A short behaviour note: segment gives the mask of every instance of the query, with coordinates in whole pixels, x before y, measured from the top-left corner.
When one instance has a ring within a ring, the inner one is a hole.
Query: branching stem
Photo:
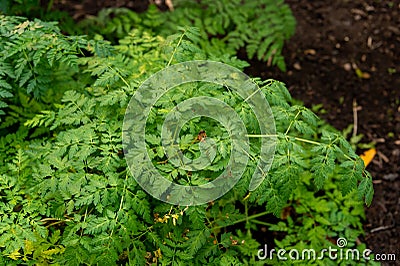
[[[167,62],[167,67],[170,66],[171,63],[177,50],[180,45],[182,41],[184,36],[185,36],[186,31],[184,31],[180,37],[178,43],[174,48],[173,52],[170,58],[168,64]]]

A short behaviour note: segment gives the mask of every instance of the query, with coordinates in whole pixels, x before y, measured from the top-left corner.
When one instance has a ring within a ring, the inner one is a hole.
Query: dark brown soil
[[[312,1],[287,0],[297,20],[296,35],[285,45],[284,54],[289,69],[285,74],[256,62],[246,71],[250,73],[257,73],[264,78],[273,78],[286,83],[293,97],[301,100],[308,106],[322,104],[326,114],[320,115],[337,129],[342,130],[354,122],[354,103],[357,103],[357,134],[364,134],[363,143],[376,142],[377,155],[367,168],[373,176],[375,193],[371,206],[366,208],[365,239],[368,247],[376,253],[395,253],[398,263],[400,259],[400,86],[400,1],[372,1],[354,0],[326,1],[322,0]],[[387,262],[382,265],[395,265]]]
[[[368,247],[375,253],[395,253],[398,263],[400,259],[400,83],[400,1],[370,0],[338,0],[334,1],[318,0],[311,1],[287,0],[297,20],[297,28],[295,36],[286,44],[283,53],[289,70],[284,74],[275,68],[268,67],[265,63],[255,62],[246,71],[252,75],[276,79],[286,83],[293,97],[302,100],[308,108],[321,103],[326,113],[319,115],[341,131],[355,122],[355,111],[357,114],[357,134],[363,134],[362,143],[375,142],[378,153],[367,169],[371,172],[374,179],[375,194],[371,206],[366,208],[365,239]],[[67,4],[62,1],[57,1],[62,10],[72,11],[76,20],[87,14],[95,14],[103,7],[127,7],[139,12],[146,9],[149,1],[128,1],[120,0],[99,2],[90,0],[72,1]],[[382,265],[394,265],[396,264],[387,262]],[[166,1],[154,1],[162,4]],[[165,5],[160,9],[166,9]]]

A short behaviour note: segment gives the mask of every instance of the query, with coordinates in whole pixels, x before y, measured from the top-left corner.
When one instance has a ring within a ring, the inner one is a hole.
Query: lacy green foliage
[[[291,254],[298,257],[297,261],[303,263],[300,265],[358,265],[362,264],[375,265],[380,265],[362,258],[363,251],[368,248],[363,244],[357,244],[356,241],[360,235],[363,235],[363,229],[360,217],[365,219],[364,214],[363,205],[360,201],[356,200],[357,194],[354,191],[345,196],[341,194],[336,185],[339,181],[335,176],[323,186],[323,193],[316,191],[311,181],[312,177],[308,172],[304,172],[300,176],[301,185],[295,188],[290,202],[282,213],[282,220],[275,224],[265,222],[261,219],[257,218],[253,222],[261,225],[268,226],[269,230],[283,233],[284,237],[280,240],[276,239],[274,241],[276,245],[275,250],[282,248],[288,252],[284,256],[290,259],[289,251],[293,249],[299,251],[299,254]],[[338,238],[345,238],[348,243],[342,248],[344,256],[338,254],[338,260],[331,260],[326,252],[324,258],[319,260],[313,259],[306,254],[304,259],[302,259],[302,251],[306,249],[311,249],[315,250],[315,258],[320,257],[322,248],[326,248],[339,249],[336,242]],[[275,256],[271,259],[268,254],[266,262],[271,265],[293,265],[293,260],[284,261],[279,259]],[[358,259],[346,259],[346,251],[351,249],[357,249],[360,255]],[[269,253],[273,247],[267,247]],[[316,198],[315,193],[321,194]]]
[[[0,63],[0,114],[7,115],[2,123],[1,128],[5,128],[13,124],[23,122],[28,118],[32,118],[34,114],[50,104],[54,101],[58,101],[66,89],[81,87],[85,85],[80,79],[79,70],[77,63],[78,58],[86,52],[103,56],[111,50],[102,42],[90,40],[80,36],[73,36],[69,37],[62,35],[55,22],[45,22],[37,20],[29,21],[21,17],[13,17],[0,15],[0,55],[2,59]]]
[[[30,127],[44,126],[49,132],[48,137],[27,140],[28,130],[22,126],[16,132],[0,138],[0,190],[0,264],[9,265],[51,263],[58,265],[113,265],[117,264],[142,265],[149,263],[184,265],[264,265],[257,258],[257,252],[261,245],[255,239],[261,217],[269,213],[279,215],[289,202],[295,207],[298,217],[308,224],[323,224],[322,230],[313,233],[315,238],[303,240],[304,245],[315,245],[317,240],[345,235],[353,242],[360,233],[360,220],[363,216],[360,203],[343,200],[331,203],[332,197],[339,197],[338,190],[329,185],[332,179],[340,180],[340,189],[345,193],[357,193],[369,205],[373,193],[371,177],[365,170],[362,162],[339,133],[324,126],[310,110],[293,103],[285,86],[281,82],[256,80],[271,105],[276,121],[278,144],[276,158],[267,177],[258,189],[249,194],[247,189],[258,159],[257,123],[248,106],[229,89],[211,84],[191,84],[176,88],[157,103],[147,122],[148,153],[164,175],[182,183],[201,183],[221,170],[229,153],[230,143],[223,130],[206,120],[193,121],[187,124],[180,137],[183,151],[195,158],[199,152],[195,139],[200,129],[206,130],[207,134],[218,139],[218,153],[210,166],[202,172],[189,174],[183,171],[175,171],[160,147],[160,124],[164,115],[172,109],[173,105],[193,96],[208,95],[226,101],[245,122],[249,133],[254,135],[248,168],[236,187],[221,198],[209,204],[194,207],[174,206],[160,202],[144,192],[130,175],[123,156],[121,137],[122,123],[127,103],[141,83],[152,74],[168,65],[195,59],[211,59],[204,51],[194,44],[200,33],[194,28],[183,28],[181,33],[165,39],[140,29],[133,30],[113,47],[115,53],[103,57],[97,54],[58,60],[71,60],[78,74],[88,78],[66,91],[62,84],[55,84],[53,90],[64,89],[63,97],[54,103],[56,109],[48,108],[25,123]],[[242,69],[247,63],[226,55],[211,58]],[[292,236],[300,229],[290,225],[278,224]],[[312,193],[326,185],[326,197],[315,198]],[[7,84],[19,83],[22,77],[7,74]],[[35,51],[47,59],[48,47],[39,45]],[[310,207],[318,220],[301,215]],[[326,207],[331,207],[339,212],[328,217]],[[56,40],[64,40],[55,29]],[[249,211],[265,209],[255,215]],[[351,225],[343,229],[342,220]],[[334,227],[329,228],[324,219],[328,220]],[[324,208],[320,208],[313,203],[323,204]],[[36,66],[48,67],[47,63],[40,64]],[[240,229],[243,223],[247,230]],[[30,63],[34,58],[27,57]]]
[[[156,33],[165,37],[175,33],[181,27],[194,26],[200,29],[200,36],[192,40],[204,51],[208,54],[219,56],[226,54],[233,56],[243,47],[249,59],[256,58],[271,65],[277,65],[282,71],[286,69],[285,63],[281,53],[285,40],[289,39],[294,33],[295,27],[295,20],[288,5],[280,1],[272,0],[268,1],[262,0],[253,1],[229,0],[218,1],[210,0],[195,1],[189,0],[174,1],[174,11],[161,13],[155,6],[151,6],[146,13],[138,15],[130,10],[113,8],[102,10],[97,17],[87,19],[79,23],[86,33],[98,32],[109,40],[115,40],[127,34],[133,28],[150,28]]]
[[[44,21],[56,21],[60,22],[60,27],[63,32],[72,32],[75,28],[75,24],[72,17],[65,11],[59,10],[54,8],[55,1],[48,1],[44,2],[39,0],[2,0],[0,3],[0,13],[5,15],[12,16],[18,16],[25,17],[29,19],[33,19],[38,18]]]
[[[175,30],[175,25],[179,25],[183,26],[192,25],[201,29],[201,37],[198,42],[201,48],[210,53],[219,55],[225,53],[232,54],[236,54],[239,49],[244,48],[249,59],[256,58],[269,64],[278,66],[281,70],[285,70],[285,63],[281,53],[285,40],[289,39],[294,33],[295,27],[295,20],[288,5],[280,1],[273,0],[269,1],[262,0],[258,1],[245,1],[237,0],[215,1],[211,0],[193,1],[181,0],[174,3],[176,10],[168,14],[165,24],[169,30],[165,31],[170,34]]]

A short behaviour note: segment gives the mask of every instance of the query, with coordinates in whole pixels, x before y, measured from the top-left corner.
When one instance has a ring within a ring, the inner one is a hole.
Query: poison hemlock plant
[[[71,65],[78,80],[77,86],[66,88],[60,83],[54,83],[51,90],[64,92],[59,100],[56,96],[53,106],[43,106],[39,113],[24,124],[31,128],[44,127],[49,131],[46,136],[29,138],[28,129],[21,124],[17,131],[0,138],[0,191],[0,265],[36,264],[75,265],[142,265],[153,263],[164,265],[264,265],[257,257],[257,250],[263,246],[256,239],[257,231],[268,222],[262,219],[271,212],[279,217],[290,205],[295,211],[294,217],[284,217],[283,222],[269,226],[271,230],[286,231],[286,238],[276,241],[277,246],[300,245],[315,247],[339,236],[345,236],[354,244],[356,237],[362,234],[360,222],[363,216],[362,203],[353,199],[355,194],[369,205],[373,194],[371,176],[365,170],[362,162],[339,132],[322,127],[313,113],[305,107],[293,103],[283,83],[271,80],[263,81],[255,79],[271,106],[276,122],[278,146],[276,155],[270,172],[259,188],[250,194],[247,189],[258,159],[259,141],[253,139],[248,169],[235,187],[220,199],[200,206],[174,206],[160,202],[143,191],[130,174],[123,156],[121,139],[122,123],[128,102],[142,82],[152,74],[168,65],[198,59],[214,59],[242,69],[248,64],[228,55],[211,57],[195,43],[201,37],[198,28],[182,28],[179,34],[164,38],[142,29],[134,29],[112,47],[102,46],[105,51],[73,56]],[[223,128],[214,122],[199,118],[186,124],[180,135],[181,150],[196,159],[200,152],[194,140],[202,129],[217,139],[218,151],[215,160],[205,169],[194,174],[177,170],[167,159],[161,147],[160,136],[160,123],[176,104],[188,98],[202,95],[217,98],[229,104],[245,122],[249,134],[259,134],[256,119],[245,102],[229,89],[212,84],[192,83],[174,88],[156,103],[147,122],[146,131],[148,154],[164,176],[182,184],[201,184],[225,167],[231,144]],[[10,63],[11,75],[6,72],[8,90],[13,93],[12,85],[20,82],[20,77],[14,74],[16,66]],[[55,27],[46,34],[53,34],[54,48],[63,43],[64,38]],[[39,45],[35,52],[44,56],[50,48]],[[76,50],[81,42],[86,47],[97,47],[90,41],[85,42],[79,38]],[[326,189],[323,197],[313,196],[318,189]],[[292,222],[296,219],[305,224],[309,231]],[[48,70],[48,62],[36,66]],[[33,73],[26,82],[32,82],[35,71],[27,67]],[[298,232],[309,233],[309,238],[299,236]],[[61,55],[58,62],[69,61]],[[16,30],[18,26],[13,25],[8,31]],[[24,36],[16,35],[15,43]],[[36,57],[27,57],[27,64]],[[315,218],[308,217],[309,209]],[[72,78],[66,74],[67,83]]]

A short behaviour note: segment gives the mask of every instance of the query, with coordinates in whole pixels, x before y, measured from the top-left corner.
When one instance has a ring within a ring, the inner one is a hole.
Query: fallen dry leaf
[[[360,156],[360,157],[364,162],[365,167],[367,167],[373,159],[376,154],[376,149],[374,148],[372,148],[366,151],[361,155]]]

